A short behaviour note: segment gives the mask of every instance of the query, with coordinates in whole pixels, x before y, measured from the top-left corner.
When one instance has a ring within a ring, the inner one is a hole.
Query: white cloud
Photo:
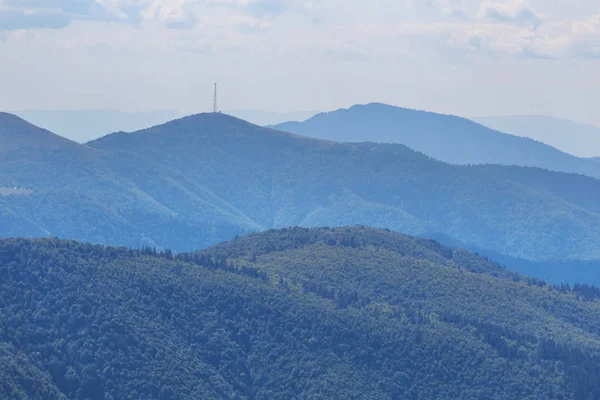
[[[27,9],[23,10],[13,9],[0,9],[0,32],[17,29],[34,29],[38,28],[53,29],[63,28],[69,25],[70,21],[68,17],[58,10],[48,9]]]
[[[443,14],[451,16],[459,19],[466,20],[470,19],[467,11],[463,4],[459,1],[455,0],[414,0],[417,6],[420,5],[424,5],[430,8],[437,10]]]
[[[570,34],[568,38],[572,56],[577,56],[594,59],[600,59],[600,14],[596,14],[585,20],[575,22],[571,24]]]
[[[480,9],[480,14],[481,18],[502,23],[508,23],[533,29],[538,29],[545,21],[546,17],[542,14],[536,11],[524,1],[518,0],[515,0],[506,2],[488,1],[483,3]]]
[[[135,0],[19,0],[3,0],[0,4],[0,31],[5,31],[21,29],[60,29],[69,26],[73,21],[82,20],[130,20],[131,15],[123,11],[121,7],[134,15],[139,9],[140,3]]]
[[[0,106],[10,104],[19,97],[22,105],[43,98],[57,88],[63,99],[89,93],[89,104],[103,97],[92,97],[97,93],[109,93],[108,88],[123,96],[111,101],[123,101],[124,107],[134,104],[123,88],[146,94],[139,104],[148,104],[155,89],[165,101],[186,105],[197,101],[189,83],[217,79],[237,88],[228,96],[247,90],[259,99],[268,97],[262,92],[273,85],[269,98],[275,98],[276,91],[288,86],[296,101],[304,98],[308,105],[295,108],[315,109],[326,106],[326,100],[341,93],[339,102],[379,100],[394,102],[394,96],[410,95],[423,101],[417,105],[425,107],[433,92],[443,98],[443,90],[463,90],[473,98],[482,95],[481,88],[501,90],[486,81],[493,70],[497,80],[510,66],[512,79],[519,84],[512,96],[534,96],[535,91],[522,89],[538,76],[527,68],[551,69],[553,65],[585,64],[586,84],[600,92],[600,77],[588,66],[600,59],[600,15],[589,15],[589,5],[585,16],[560,13],[559,0],[500,1],[462,0],[370,0],[368,4],[356,0],[9,0],[0,0],[0,51],[4,56],[0,74],[7,77],[0,88]],[[571,67],[561,70],[560,79],[547,84],[565,91],[577,87],[581,93],[582,74]],[[48,70],[39,74],[39,59],[49,60]],[[476,70],[482,71],[476,85],[470,78]],[[13,81],[21,76],[23,91]],[[57,108],[52,98],[48,97],[48,104]],[[598,0],[576,0],[581,4]],[[590,107],[589,99],[580,108]],[[503,85],[512,83],[507,77]],[[60,106],[68,107],[66,100]]]
[[[95,0],[96,3],[109,13],[120,19],[125,19],[129,16],[124,12],[120,8],[122,2],[115,0]]]
[[[150,20],[157,21],[167,26],[174,27],[188,27],[195,24],[195,18],[191,9],[192,2],[188,0],[154,0],[142,13],[143,18],[146,20]]]
[[[372,0],[368,9],[358,0],[79,0],[29,0],[20,3],[26,7],[17,8],[17,0],[0,0],[0,30],[64,28],[73,20],[102,20],[130,24],[140,29],[181,28],[179,33],[168,34],[163,30],[160,43],[182,50],[196,51],[200,47],[225,45],[267,54],[275,52],[318,52],[327,57],[326,49],[330,48],[332,57],[342,56],[347,59],[389,58],[395,55],[419,52],[421,57],[443,61],[460,62],[463,57],[480,57],[597,58],[599,51],[599,16],[592,16],[578,21],[556,20],[533,8],[528,1],[514,0]],[[410,14],[410,8],[417,7],[417,14]],[[263,37],[254,37],[256,33],[264,33]]]

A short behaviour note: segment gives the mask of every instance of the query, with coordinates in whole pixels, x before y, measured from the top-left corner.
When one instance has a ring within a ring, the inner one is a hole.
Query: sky
[[[176,110],[185,114],[212,110],[212,82],[219,82],[219,104],[222,109],[258,109],[279,112],[329,110],[375,101],[412,108],[469,116],[521,114],[551,115],[600,126],[600,1],[596,0],[321,0],[0,0],[0,110],[45,109],[114,109],[125,111]]]

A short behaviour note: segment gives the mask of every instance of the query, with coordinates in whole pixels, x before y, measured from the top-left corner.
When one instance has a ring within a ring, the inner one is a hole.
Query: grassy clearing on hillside
[[[27,196],[32,194],[33,190],[30,189],[18,188],[0,187],[0,196],[14,196],[25,195]]]

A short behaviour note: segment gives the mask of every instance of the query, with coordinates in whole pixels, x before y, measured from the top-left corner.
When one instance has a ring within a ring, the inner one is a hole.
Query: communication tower
[[[218,113],[217,95],[217,83],[214,83],[214,91],[213,108],[213,113]]]

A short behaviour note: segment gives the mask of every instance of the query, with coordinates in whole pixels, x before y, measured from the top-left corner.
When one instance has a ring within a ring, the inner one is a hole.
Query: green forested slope
[[[4,399],[19,400],[33,399],[38,400],[62,400],[66,398],[54,383],[49,373],[40,369],[33,360],[37,356],[34,354],[29,356],[25,353],[19,352],[11,345],[6,343],[0,343],[0,398]]]
[[[228,221],[231,211],[214,206],[218,199],[198,200],[188,207],[189,214],[182,215],[173,203],[190,199],[184,194],[186,182],[180,179],[175,171],[158,173],[140,160],[123,159],[122,170],[109,166],[110,154],[61,138],[11,115],[0,113],[0,162],[0,187],[24,187],[34,191],[29,195],[0,196],[0,237],[21,236],[56,236],[79,239],[98,243],[125,244],[134,246],[151,245],[171,246],[181,249],[194,249],[208,243],[214,243],[244,231],[238,223]],[[172,201],[166,204],[161,203],[161,193]],[[144,182],[144,190],[135,183],[136,178]],[[251,226],[255,231],[259,227]],[[129,174],[122,174],[125,169]]]
[[[579,292],[549,288],[541,282],[520,277],[465,251],[447,248],[433,242],[368,228],[307,229],[295,228],[248,236],[193,254],[177,255],[95,246],[66,241],[9,239],[0,241],[0,345],[2,393],[18,393],[23,398],[104,399],[138,398],[155,399],[283,398],[398,399],[594,399],[600,394],[600,302],[582,299]]]
[[[404,233],[426,235],[440,232],[455,239],[514,256],[531,259],[599,259],[600,219],[596,205],[589,200],[595,192],[600,192],[600,181],[588,177],[585,186],[579,182],[583,177],[534,169],[481,166],[454,166],[436,161],[400,145],[364,143],[342,144],[299,137],[258,127],[221,114],[208,114],[184,118],[162,126],[130,134],[118,133],[91,143],[92,147],[112,154],[110,166],[126,177],[135,174],[135,183],[163,204],[174,204],[159,187],[170,186],[170,181],[149,189],[146,176],[168,176],[174,174],[191,189],[177,198],[177,212],[189,215],[197,204],[186,200],[192,192],[203,198],[210,194],[246,218],[229,219],[243,231],[259,230],[297,225],[310,226],[357,224],[385,227]],[[135,167],[139,159],[146,160],[144,173]],[[519,170],[532,177],[528,180],[520,179]],[[588,188],[581,191],[569,190],[574,185]],[[132,160],[125,167],[123,159]]]

